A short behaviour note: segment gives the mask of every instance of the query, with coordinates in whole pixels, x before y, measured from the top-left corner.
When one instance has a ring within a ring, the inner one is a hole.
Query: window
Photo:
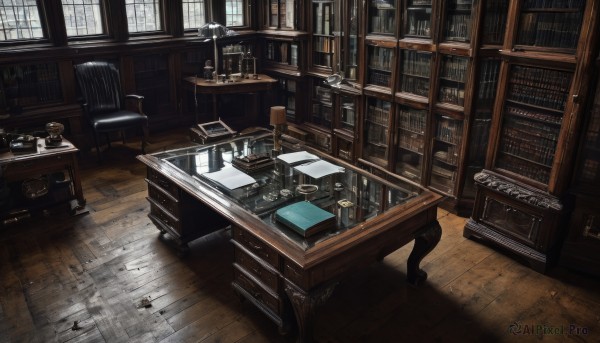
[[[62,0],[62,4],[66,27],[67,37],[79,36],[83,36],[103,34],[104,33],[100,0]]]
[[[162,28],[159,0],[127,0],[125,1],[128,24],[128,29],[130,33],[140,32],[155,31],[161,30]]]
[[[182,0],[183,10],[183,20],[184,30],[191,29],[196,29],[206,23],[205,0]]]
[[[226,5],[226,26],[242,26],[245,24],[244,17],[244,8],[245,0],[226,0],[225,7]]]
[[[0,6],[0,41],[27,39],[38,38],[43,38],[44,34],[42,28],[36,0],[2,0]]]

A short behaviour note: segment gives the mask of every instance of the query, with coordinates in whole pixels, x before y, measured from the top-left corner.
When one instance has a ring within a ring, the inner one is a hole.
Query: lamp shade
[[[277,125],[285,124],[286,122],[286,111],[284,106],[274,106],[270,108],[270,125],[274,126]]]
[[[238,35],[235,31],[228,29],[227,27],[215,22],[210,22],[201,26],[198,30],[198,36],[202,38],[212,39],[215,38],[221,38],[227,36]]]

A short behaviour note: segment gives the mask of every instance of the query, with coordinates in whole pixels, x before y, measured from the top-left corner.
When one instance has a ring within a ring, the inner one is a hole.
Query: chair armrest
[[[129,99],[135,99],[140,101],[144,99],[144,96],[133,94],[129,94],[124,96],[126,97],[124,98]]]
[[[125,95],[125,99],[137,100],[137,109],[140,114],[143,114],[142,103],[144,99],[144,96],[132,94],[127,94],[129,95]]]

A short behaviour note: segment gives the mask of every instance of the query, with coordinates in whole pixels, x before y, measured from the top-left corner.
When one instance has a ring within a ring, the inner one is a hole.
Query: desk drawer
[[[148,193],[150,198],[154,200],[175,217],[180,219],[180,206],[179,201],[161,188],[155,186],[153,183],[149,182],[148,185]]]
[[[280,299],[276,294],[271,294],[265,287],[255,280],[244,270],[236,264],[234,264],[234,283],[241,287],[247,292],[256,300],[264,305],[281,317],[283,310]]]
[[[150,214],[152,218],[161,222],[162,224],[171,228],[180,235],[182,235],[181,224],[180,220],[174,217],[169,213],[162,208],[152,199],[148,198],[148,200],[150,203]]]
[[[15,177],[21,179],[30,175],[45,174],[52,170],[65,169],[70,165],[71,159],[71,155],[56,155],[52,156],[21,161],[16,161],[9,164],[4,167],[4,177],[8,179]]]
[[[249,233],[236,226],[233,226],[233,239],[240,244],[272,266],[277,270],[279,270],[279,258],[278,254],[264,243]]]
[[[147,173],[147,177],[150,182],[148,184],[152,183],[156,186],[159,187],[177,199],[179,199],[179,187],[170,180],[165,176],[152,169],[148,168]]]
[[[235,262],[242,268],[250,273],[262,282],[275,293],[279,290],[279,279],[275,271],[270,270],[268,267],[264,266],[258,261],[251,256],[243,250],[244,248],[236,247],[234,251],[235,257]]]

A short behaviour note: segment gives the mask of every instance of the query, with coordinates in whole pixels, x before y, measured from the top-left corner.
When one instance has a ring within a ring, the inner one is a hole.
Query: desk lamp
[[[283,132],[284,125],[286,124],[286,110],[284,106],[274,106],[270,108],[270,125],[273,126],[273,135],[274,147],[272,152],[273,158],[281,153],[281,143],[280,139]]]
[[[218,23],[214,22],[210,22],[203,25],[198,29],[198,33],[199,37],[213,40],[214,48],[214,71],[215,77],[212,78],[218,83],[218,60],[217,39],[227,36],[238,35],[235,31],[227,29],[226,27]]]

